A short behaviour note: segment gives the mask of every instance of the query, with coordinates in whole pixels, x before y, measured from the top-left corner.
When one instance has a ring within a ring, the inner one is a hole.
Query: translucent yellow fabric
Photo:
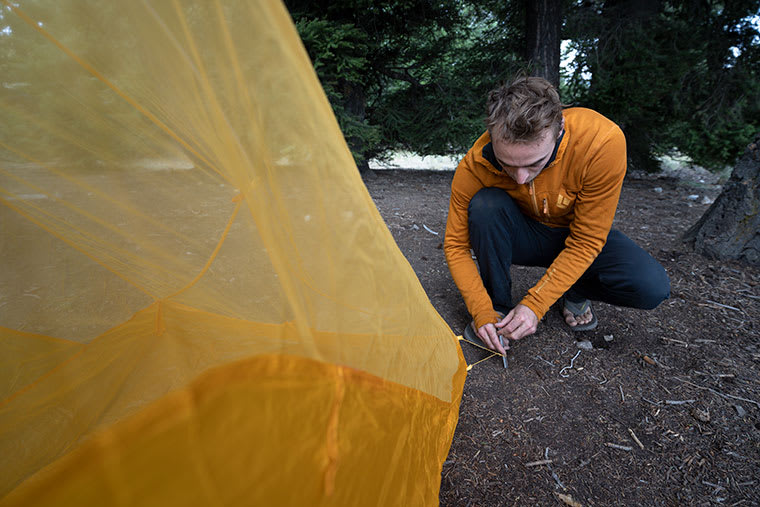
[[[431,305],[381,219],[363,185],[287,12],[279,2],[216,0],[93,2],[89,0],[0,1],[0,505],[436,505],[441,470],[454,430],[466,370],[456,339]]]

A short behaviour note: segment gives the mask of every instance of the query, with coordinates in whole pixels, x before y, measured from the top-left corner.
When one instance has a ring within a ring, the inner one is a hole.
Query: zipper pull
[[[545,197],[543,200],[543,209],[544,215],[549,215],[548,205],[547,200]]]

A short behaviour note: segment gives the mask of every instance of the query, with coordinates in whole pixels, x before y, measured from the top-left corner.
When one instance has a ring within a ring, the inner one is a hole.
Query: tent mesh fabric
[[[429,302],[413,272],[397,248],[364,187],[306,53],[283,5],[268,0],[190,0],[95,2],[87,0],[0,0],[0,347],[0,505],[436,505],[442,467],[454,432],[466,367],[455,337]]]

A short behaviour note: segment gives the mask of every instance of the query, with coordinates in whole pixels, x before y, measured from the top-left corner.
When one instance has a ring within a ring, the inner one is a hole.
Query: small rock
[[[413,224],[412,227],[413,230],[419,230],[419,227],[415,224]]]
[[[654,190],[654,192],[658,193],[662,193],[663,191],[664,190],[660,187],[656,187],[652,190]]]
[[[734,405],[734,407],[736,410],[739,417],[742,418],[746,415],[746,411],[742,406],[738,405]]]
[[[696,201],[699,197],[699,195],[697,194],[694,194],[687,196],[687,199],[691,201]]]
[[[707,204],[705,205],[711,204],[715,201],[707,196],[703,196],[702,200],[701,201],[702,204]]]
[[[609,342],[613,341],[614,336],[611,334],[609,335],[604,335],[604,338],[605,342]]]
[[[588,340],[584,340],[576,342],[577,347],[583,350],[592,350],[593,348],[593,344]]]
[[[710,422],[710,415],[709,411],[705,410],[705,411],[698,409],[694,409],[692,412],[692,416],[698,420],[706,423]]]

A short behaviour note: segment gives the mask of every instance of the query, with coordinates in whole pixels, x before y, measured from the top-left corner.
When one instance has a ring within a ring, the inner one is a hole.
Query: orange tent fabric
[[[441,468],[453,436],[466,368],[455,337],[432,307],[369,197],[286,10],[278,1],[206,0],[94,3],[83,0],[0,0],[0,279],[0,505],[436,505]]]

